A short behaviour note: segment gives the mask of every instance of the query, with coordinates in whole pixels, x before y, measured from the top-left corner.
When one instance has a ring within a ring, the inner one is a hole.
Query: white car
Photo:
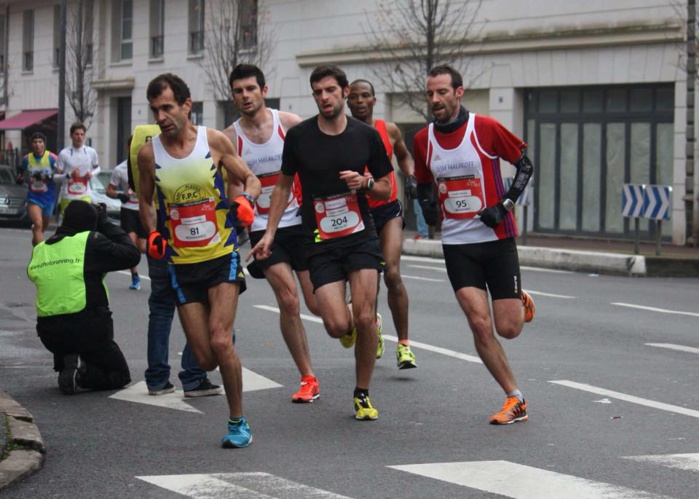
[[[101,170],[99,173],[91,178],[90,183],[92,202],[97,204],[104,203],[107,207],[107,212],[109,217],[115,219],[120,219],[121,206],[122,204],[120,200],[111,198],[106,195],[106,189],[113,172],[110,170]]]

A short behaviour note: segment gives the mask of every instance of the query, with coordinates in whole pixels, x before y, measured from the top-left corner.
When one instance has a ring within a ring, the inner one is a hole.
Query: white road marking
[[[478,363],[482,363],[479,357],[469,355],[439,347],[434,346],[427,344],[410,340],[410,347],[419,348],[470,362]],[[253,307],[273,312],[279,313],[279,309],[274,307],[263,305],[255,305]],[[318,317],[301,314],[302,319],[320,323],[322,324],[322,319],[318,318]],[[397,342],[398,338],[394,336],[383,334],[384,339],[390,341]]]
[[[131,274],[130,271],[117,271],[116,273],[129,276],[130,278]],[[149,276],[139,274],[140,279],[142,280],[146,280],[150,281],[151,280]]]
[[[521,266],[520,269],[529,271],[546,273],[567,274],[572,274],[576,272],[556,269],[552,269],[539,267]]]
[[[432,266],[418,265],[407,265],[407,267],[419,269],[425,269],[440,272],[446,273],[448,271],[444,268],[441,268]]]
[[[444,265],[444,259],[440,258],[423,257],[417,256],[405,255],[401,255],[401,261],[411,261],[427,263],[431,263],[440,264]]]
[[[478,461],[474,462],[432,463],[415,465],[389,466],[394,469],[504,496],[519,499],[558,499],[564,497],[574,497],[578,499],[626,499],[660,497],[645,492],[536,468],[506,461]]]
[[[256,499],[286,498],[291,499],[350,499],[346,496],[307,486],[266,473],[258,472],[248,472],[246,473],[231,473],[172,475],[140,476],[136,478],[167,490],[193,498],[208,499],[212,498],[229,499],[237,498]]]
[[[414,276],[402,274],[401,277],[404,279],[409,279],[425,281],[436,282],[447,282],[443,279],[436,279]]]
[[[548,382],[555,384],[593,393],[620,400],[644,406],[693,417],[699,418],[699,411],[642,398],[589,385],[566,380],[556,380]]]
[[[674,350],[687,352],[692,353],[699,354],[699,348],[692,347],[672,344],[662,343],[646,343],[645,345],[654,347],[663,348]]]
[[[618,302],[613,302],[610,304],[618,306],[639,309],[649,311],[669,314],[686,315],[695,317],[699,317],[699,313],[695,313],[682,311],[676,311],[665,309],[658,308],[654,307],[650,307]]]
[[[691,454],[682,454],[660,455],[632,456],[624,456],[624,459],[627,459],[642,462],[648,462],[661,465],[666,467],[678,469],[685,471],[690,471],[699,473],[699,454],[695,453]]]
[[[531,294],[529,295],[542,296],[563,299],[575,299],[576,297],[568,295],[564,295],[554,294],[536,291],[531,291],[533,290],[526,289],[527,293]]]
[[[179,390],[169,394],[154,396],[149,395],[147,386],[145,381],[141,381],[113,394],[109,398],[131,402],[178,410],[189,412],[202,413],[202,412],[183,401],[183,392]]]

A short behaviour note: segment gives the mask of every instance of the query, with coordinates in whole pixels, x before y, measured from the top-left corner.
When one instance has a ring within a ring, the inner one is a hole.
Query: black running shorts
[[[452,286],[455,292],[464,287],[474,287],[489,291],[492,300],[515,298],[519,299],[521,295],[521,277],[516,243],[513,238],[509,238],[490,242],[454,245],[443,245],[444,257],[448,275]]]
[[[138,210],[127,209],[122,207],[120,211],[120,227],[127,233],[135,233],[138,238],[147,239],[148,235],[142,225]]]
[[[240,287],[239,291],[241,295],[246,289],[246,283],[238,251],[234,251],[230,254],[211,260],[199,263],[170,265],[168,267],[172,285],[177,297],[177,304],[182,305],[194,302],[208,303],[208,289],[221,283],[238,283]]]
[[[294,271],[303,271],[308,270],[308,263],[305,249],[307,238],[303,225],[299,224],[292,226],[278,229],[275,234],[275,238],[271,247],[271,254],[269,258],[265,259],[255,260],[255,264],[258,268],[263,269],[278,263],[285,262],[289,263]],[[265,230],[250,232],[250,239],[251,247],[254,247],[264,235]]]
[[[401,202],[397,199],[384,205],[379,206],[370,210],[376,228],[377,234],[381,234],[382,230],[389,221],[395,218],[399,218],[403,219],[403,223],[402,228],[405,228],[404,210]]]
[[[384,270],[385,262],[380,247],[378,238],[363,241],[351,246],[341,245],[309,257],[310,278],[315,290],[326,284],[339,281],[346,280],[349,272],[364,269],[374,269],[380,272]]]

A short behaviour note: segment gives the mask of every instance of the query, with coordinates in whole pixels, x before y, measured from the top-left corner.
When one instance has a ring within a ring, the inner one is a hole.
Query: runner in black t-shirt
[[[345,115],[344,106],[349,90],[349,83],[344,72],[335,65],[316,67],[310,78],[313,95],[319,110],[318,115],[288,130],[284,147],[281,176],[273,192],[266,234],[249,253],[259,259],[268,257],[280,217],[287,203],[295,174],[299,175],[302,191],[302,217],[307,236],[307,250],[311,278],[324,324],[329,335],[339,339],[347,349],[355,344],[356,384],[354,395],[355,418],[363,420],[376,420],[379,412],[371,405],[368,392],[376,356],[379,327],[376,317],[376,293],[379,272],[383,269],[383,257],[366,198],[367,193],[374,199],[390,198],[391,185],[388,176],[392,169],[379,134],[375,129]],[[345,289],[349,281],[352,303],[350,313],[345,301]],[[363,176],[366,168],[371,172],[373,179]]]

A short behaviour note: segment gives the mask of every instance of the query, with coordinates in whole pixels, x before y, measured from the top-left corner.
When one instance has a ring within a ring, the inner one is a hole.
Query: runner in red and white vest
[[[417,368],[414,352],[410,350],[408,334],[408,320],[409,300],[406,288],[402,281],[400,271],[400,258],[403,247],[403,230],[405,226],[403,206],[397,198],[397,187],[395,171],[389,174],[391,185],[391,197],[387,200],[379,200],[366,196],[380,241],[381,249],[385,258],[384,282],[387,288],[387,297],[398,339],[396,356],[399,369]],[[381,137],[390,160],[395,154],[398,165],[406,179],[405,188],[408,199],[414,198],[416,194],[416,183],[413,173],[413,161],[397,126],[393,123],[373,118],[373,110],[376,100],[374,87],[369,81],[360,79],[351,83],[347,103],[353,117],[375,128]],[[383,354],[384,345],[380,342],[377,359]],[[366,177],[372,177],[367,170]]]
[[[526,403],[518,387],[504,351],[493,333],[493,323],[499,336],[508,339],[516,338],[521,333],[524,322],[530,322],[534,315],[534,303],[529,294],[523,291],[516,244],[517,230],[512,208],[533,174],[533,167],[525,152],[526,144],[493,118],[470,113],[460,105],[464,90],[462,76],[451,66],[439,66],[432,69],[427,80],[427,96],[435,121],[417,133],[414,140],[415,175],[418,183],[418,196],[427,224],[436,225],[442,217],[442,242],[448,275],[458,302],[468,319],[480,358],[508,396],[502,409],[490,418],[490,424],[508,424],[528,419]],[[514,165],[517,173],[510,189],[505,192],[500,165],[501,158]],[[493,314],[491,318],[488,293],[492,301]]]
[[[276,296],[280,311],[280,323],[283,338],[301,375],[301,387],[292,397],[292,401],[298,403],[311,403],[319,397],[319,385],[313,371],[305,330],[300,315],[299,299],[294,273],[296,273],[306,304],[310,311],[318,315],[317,305],[309,275],[308,265],[304,249],[304,234],[300,210],[300,187],[297,177],[280,220],[270,259],[254,260],[247,269],[254,278],[267,278]],[[272,192],[281,174],[282,155],[286,130],[302,121],[296,114],[266,108],[264,99],[268,91],[263,72],[254,65],[242,64],[234,67],[229,79],[234,103],[243,116],[222,132],[236,145],[238,153],[261,182],[262,191],[255,204],[255,217],[250,229],[250,241],[253,247],[265,233],[269,216]]]

